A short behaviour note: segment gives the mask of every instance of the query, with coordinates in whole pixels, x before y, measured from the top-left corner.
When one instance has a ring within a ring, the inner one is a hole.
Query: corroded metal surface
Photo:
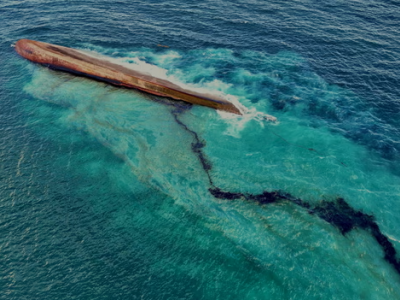
[[[54,69],[76,74],[112,84],[118,86],[137,89],[160,96],[167,97],[188,102],[193,104],[206,106],[236,114],[241,114],[240,110],[230,102],[217,96],[206,94],[202,94],[181,88],[181,87],[168,81],[145,74],[136,71],[108,61],[90,56],[78,50],[60,46],[26,39],[22,39],[17,42],[15,46],[17,52],[25,58],[34,62],[39,63]]]

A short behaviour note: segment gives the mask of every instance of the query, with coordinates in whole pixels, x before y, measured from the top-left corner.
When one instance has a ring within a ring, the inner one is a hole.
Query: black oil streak
[[[299,198],[297,198],[290,194],[280,191],[264,192],[260,194],[253,194],[225,191],[215,186],[212,180],[210,173],[212,166],[201,149],[205,146],[205,142],[201,141],[197,133],[186,126],[183,122],[179,120],[179,114],[192,107],[172,105],[176,108],[172,112],[175,120],[182,128],[193,136],[195,141],[192,144],[192,150],[197,156],[201,164],[209,179],[210,185],[209,191],[216,199],[233,200],[240,199],[254,202],[261,205],[265,205],[278,202],[287,201],[308,210],[309,213],[316,215],[337,228],[344,235],[353,229],[357,228],[362,229],[370,233],[375,239],[381,247],[385,254],[384,259],[393,266],[396,271],[400,274],[400,263],[397,259],[397,254],[393,245],[385,235],[381,231],[375,220],[374,216],[363,213],[364,212],[354,210],[343,198],[339,198],[334,201],[322,201],[317,205],[312,205]],[[317,151],[311,148],[307,150]]]
[[[184,123],[179,120],[178,116],[184,111],[190,108],[191,104],[190,107],[184,106],[186,107],[181,107],[184,105],[178,106],[174,105],[175,109],[173,111],[172,109],[172,114],[175,120],[184,130],[188,132],[193,136],[195,141],[191,144],[191,146],[192,152],[196,154],[202,166],[208,177],[210,183],[213,187],[213,182],[209,171],[211,170],[212,166],[205,156],[202,150],[203,147],[205,147],[205,141],[201,141],[198,135],[195,131],[189,129]]]

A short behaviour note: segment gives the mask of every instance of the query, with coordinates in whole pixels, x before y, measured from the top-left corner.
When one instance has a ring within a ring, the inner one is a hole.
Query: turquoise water
[[[372,299],[400,299],[399,270],[400,233],[399,218],[400,213],[398,100],[400,95],[397,68],[399,59],[399,7],[396,1],[318,2],[249,1],[232,4],[224,1],[200,4],[177,1],[169,2],[98,1],[94,3],[32,1],[28,2],[6,1],[0,5],[0,14],[7,20],[1,32],[1,53],[4,63],[0,71],[1,129],[0,295],[2,299]],[[93,54],[110,56],[119,63],[170,79],[179,84],[222,95],[244,106],[247,112],[244,117],[222,114],[204,107],[192,107],[135,91],[115,87],[37,66],[17,56],[11,46],[18,38],[28,38],[75,47]],[[276,198],[266,203],[256,196],[265,193]],[[265,113],[277,117],[277,123],[264,120]],[[217,196],[215,188],[226,194]],[[339,197],[349,205],[340,205]]]

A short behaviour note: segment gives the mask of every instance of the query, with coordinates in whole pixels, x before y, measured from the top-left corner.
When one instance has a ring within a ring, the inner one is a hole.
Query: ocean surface
[[[0,9],[0,299],[292,299],[400,299],[400,2],[396,0],[293,0],[192,1],[76,0],[1,0]],[[243,106],[247,112],[242,117],[172,101],[51,70],[27,61],[16,54],[13,46],[21,37],[77,48],[95,55],[107,55],[115,62],[165,78],[181,85],[223,96]],[[276,116],[278,123],[265,120],[265,114]]]

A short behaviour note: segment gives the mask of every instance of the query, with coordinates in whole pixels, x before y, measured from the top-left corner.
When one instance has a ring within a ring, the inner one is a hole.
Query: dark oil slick
[[[211,174],[212,166],[210,162],[205,156],[202,150],[206,143],[201,141],[199,135],[195,132],[191,130],[183,123],[178,118],[179,114],[191,106],[185,106],[175,105],[172,103],[176,108],[172,111],[176,122],[193,136],[194,141],[191,145],[193,153],[195,153],[208,176],[211,186],[209,189],[210,193],[217,199],[232,200],[240,199],[254,202],[260,205],[265,205],[283,201],[288,201],[302,208],[307,209],[310,214],[314,214],[336,227],[344,235],[353,229],[359,228],[365,230],[371,234],[382,248],[385,255],[384,259],[394,267],[396,271],[400,274],[400,263],[397,258],[397,253],[393,245],[385,235],[380,230],[373,216],[353,209],[343,198],[339,198],[335,201],[321,201],[319,205],[311,205],[303,200],[295,197],[290,194],[283,191],[274,191],[270,192],[266,191],[260,194],[247,194],[236,192],[231,192],[222,190],[214,185]]]

